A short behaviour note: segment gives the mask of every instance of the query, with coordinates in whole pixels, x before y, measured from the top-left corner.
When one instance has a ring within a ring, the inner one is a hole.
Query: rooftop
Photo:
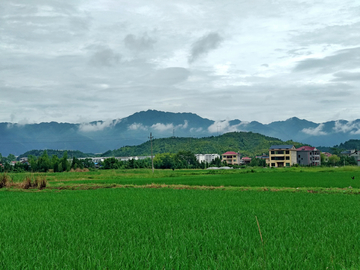
[[[269,148],[272,149],[291,149],[295,146],[291,145],[273,145]]]
[[[317,150],[316,147],[304,146],[301,147],[296,149],[298,151],[312,151]]]
[[[237,155],[238,153],[231,151],[229,151],[223,154],[221,155]]]

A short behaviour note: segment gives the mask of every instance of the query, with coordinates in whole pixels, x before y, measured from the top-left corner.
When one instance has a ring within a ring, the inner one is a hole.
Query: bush
[[[0,176],[0,188],[2,188],[8,186],[11,181],[11,178],[7,175],[5,173],[1,175]]]

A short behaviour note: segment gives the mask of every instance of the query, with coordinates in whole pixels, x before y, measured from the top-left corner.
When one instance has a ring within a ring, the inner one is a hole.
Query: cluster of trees
[[[321,154],[321,165],[326,166],[336,166],[353,165],[357,165],[357,162],[354,157],[351,157],[343,155],[337,156],[339,155],[334,154],[327,158],[326,157],[324,154]]]
[[[9,158],[8,158],[3,162],[3,166],[0,166],[0,172],[22,172],[26,171],[41,172],[46,172],[50,171],[57,172],[61,172],[68,171],[72,169],[94,168],[95,166],[91,159],[80,160],[75,157],[69,161],[67,151],[63,152],[63,156],[60,158],[56,155],[54,155],[50,158],[46,150],[45,149],[39,157],[31,156],[33,155],[28,156],[28,162],[21,163],[19,162],[12,165],[8,162]],[[15,157],[10,161],[16,161]]]
[[[154,157],[153,161],[155,169],[174,169],[197,168],[204,168],[210,166],[219,166],[223,165],[219,157],[210,164],[199,163],[196,158],[194,154],[190,151],[180,151],[176,154],[170,153],[164,153],[158,154]],[[109,158],[104,160],[105,161],[100,164],[103,169],[125,169],[142,168],[146,168],[150,169],[152,166],[151,159],[149,158],[138,160],[132,159],[128,161],[124,161],[118,160],[114,158]]]
[[[84,159],[78,159],[76,156],[69,159],[67,151],[64,151],[62,157],[59,157],[58,153],[49,157],[48,153],[45,149],[38,157],[32,155],[28,156],[28,162],[12,164],[10,163],[16,160],[15,156],[11,154],[7,157],[3,157],[0,153],[0,172],[21,172],[25,171],[42,172],[46,172],[50,171],[57,172],[61,172],[68,171],[72,169],[82,169],[86,168],[91,169],[95,168],[95,165],[90,158]],[[217,158],[210,163],[198,162],[193,152],[185,150],[174,153],[162,153],[156,154],[153,160],[154,168],[159,169],[202,169],[213,166],[219,167],[227,164],[222,162],[220,158]],[[122,161],[113,157],[106,159],[97,166],[102,169],[126,169],[147,168],[149,169],[153,166],[150,158],[137,160],[133,159],[126,161]],[[321,154],[321,164],[324,166],[358,165],[356,161],[353,157],[349,157],[344,155],[337,156],[339,155],[334,154],[328,158],[323,154]],[[265,167],[267,162],[263,159],[253,158],[249,165],[253,167],[258,166]],[[241,165],[235,165],[231,167],[240,167]]]

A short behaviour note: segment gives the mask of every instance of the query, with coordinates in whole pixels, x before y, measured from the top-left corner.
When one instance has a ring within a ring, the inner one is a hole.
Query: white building
[[[195,154],[196,158],[199,163],[203,162],[210,163],[217,158],[221,159],[219,154]]]

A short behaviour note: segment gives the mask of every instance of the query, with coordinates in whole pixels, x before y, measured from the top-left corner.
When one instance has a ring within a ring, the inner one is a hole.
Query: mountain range
[[[105,151],[117,149],[126,146],[138,145],[149,140],[150,132],[154,138],[181,137],[189,137],[196,138],[214,136],[235,131],[242,131],[258,133],[285,141],[290,140],[314,146],[334,146],[351,139],[360,139],[360,119],[353,121],[340,120],[321,123],[316,123],[295,117],[282,121],[278,121],[267,124],[263,124],[256,121],[248,122],[237,119],[232,120],[216,121],[204,118],[192,113],[177,113],[150,110],[138,112],[125,118],[106,121],[98,121],[77,124],[52,122],[47,123],[29,124],[0,123],[0,153],[4,156],[11,154],[18,155],[30,150],[41,149],[78,150],[89,153],[104,153]]]

